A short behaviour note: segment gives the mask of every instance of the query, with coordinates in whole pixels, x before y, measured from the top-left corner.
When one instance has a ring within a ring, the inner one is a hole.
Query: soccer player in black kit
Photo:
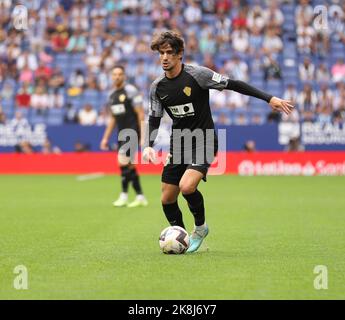
[[[111,119],[105,130],[100,146],[101,150],[109,150],[108,145],[110,137],[117,124],[118,128],[118,162],[121,171],[122,185],[122,191],[118,199],[112,203],[114,206],[119,207],[126,206],[131,207],[146,206],[148,203],[143,194],[138,175],[134,164],[132,163],[140,141],[140,128],[141,124],[144,119],[144,113],[142,105],[143,100],[136,87],[125,82],[125,69],[121,66],[115,66],[112,70],[112,77],[114,89],[109,98],[108,104],[112,115]],[[130,181],[137,195],[133,202],[128,203],[128,188]]]
[[[209,231],[208,227],[205,221],[204,197],[197,188],[199,183],[202,179],[206,181],[206,175],[209,167],[213,160],[213,156],[217,153],[218,145],[209,103],[209,89],[232,90],[264,100],[268,103],[273,110],[282,111],[289,114],[294,107],[287,101],[272,96],[257,89],[242,81],[233,80],[226,76],[217,73],[205,67],[199,66],[186,65],[182,61],[184,50],[184,41],[180,35],[171,31],[166,31],[156,36],[151,43],[151,50],[159,52],[159,57],[164,74],[153,82],[150,89],[149,122],[146,140],[150,142],[143,152],[143,158],[151,162],[155,162],[156,154],[153,145],[164,109],[173,120],[170,142],[170,152],[162,173],[162,191],[161,198],[163,209],[167,219],[171,225],[176,225],[185,228],[177,200],[180,191],[186,200],[189,208],[194,217],[195,223],[194,229],[190,237],[190,245],[187,252],[197,251]],[[213,132],[213,138],[206,134],[201,143],[187,137],[180,133],[182,129],[198,130],[205,133],[209,131]],[[198,159],[199,149],[204,156],[202,160]],[[179,135],[174,133],[175,128]]]

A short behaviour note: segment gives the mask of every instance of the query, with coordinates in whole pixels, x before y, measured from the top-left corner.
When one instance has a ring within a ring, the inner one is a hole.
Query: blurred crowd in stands
[[[28,11],[27,25],[22,19],[23,31],[13,21],[26,12],[19,6],[22,1],[0,0],[0,125],[15,120],[19,113],[32,124],[44,122],[50,125],[59,125],[65,123],[79,123],[83,125],[104,125],[108,120],[107,99],[111,86],[110,69],[116,64],[124,64],[129,80],[141,90],[145,99],[144,108],[148,106],[147,100],[150,83],[162,72],[157,55],[150,51],[150,44],[153,34],[168,29],[178,30],[186,38],[184,63],[204,65],[220,73],[245,81],[272,94],[290,100],[297,108],[289,117],[272,113],[265,102],[244,96],[232,91],[211,91],[210,99],[215,122],[219,124],[258,125],[273,121],[300,122],[344,123],[345,116],[345,1],[293,0],[130,0],[25,0],[25,6]],[[315,7],[324,5],[326,16],[316,15]]]

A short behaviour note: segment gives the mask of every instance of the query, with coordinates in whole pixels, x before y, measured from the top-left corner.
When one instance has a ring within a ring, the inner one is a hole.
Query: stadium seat
[[[62,125],[64,121],[64,110],[59,108],[53,108],[48,111],[48,115],[46,121],[48,125]]]

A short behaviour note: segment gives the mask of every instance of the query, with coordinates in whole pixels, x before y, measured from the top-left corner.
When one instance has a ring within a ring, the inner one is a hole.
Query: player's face
[[[170,44],[165,44],[167,45],[164,45],[159,48],[159,52],[160,62],[162,67],[164,71],[171,71],[177,66],[181,63],[182,53],[180,53],[176,54]]]
[[[123,84],[125,80],[125,75],[122,69],[120,68],[114,68],[112,72],[112,77],[113,83],[114,83],[116,87],[121,87]]]

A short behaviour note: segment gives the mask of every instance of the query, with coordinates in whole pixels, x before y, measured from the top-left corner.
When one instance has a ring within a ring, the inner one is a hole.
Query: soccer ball
[[[159,242],[160,247],[163,253],[168,254],[181,254],[185,253],[189,246],[189,236],[186,230],[181,227],[177,226],[169,226],[162,231],[160,235]]]

